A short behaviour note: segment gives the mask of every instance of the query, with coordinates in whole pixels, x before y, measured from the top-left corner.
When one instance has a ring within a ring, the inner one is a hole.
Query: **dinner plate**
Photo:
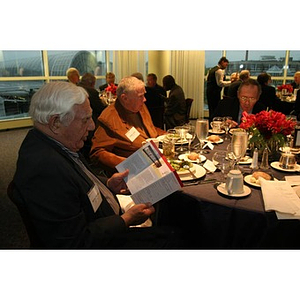
[[[248,156],[247,160],[241,160],[240,159],[239,164],[251,164],[252,162],[252,158]]]
[[[182,176],[180,175],[186,175],[190,174],[189,170],[183,170],[181,171],[175,171],[179,174],[178,175]],[[194,173],[195,173],[196,170],[195,169],[196,164],[195,166],[194,163],[192,167],[190,167],[190,171]]]
[[[270,164],[272,168],[273,167],[275,169],[280,170],[278,171],[289,172],[296,172],[298,171],[299,173],[300,169],[300,165],[296,164],[295,168],[293,169],[286,169],[282,168],[279,166],[279,162],[277,161],[278,162],[273,162]]]
[[[248,184],[255,187],[261,188],[261,185],[253,182],[251,182],[251,179],[252,175],[251,174],[244,177],[244,181]]]
[[[206,174],[206,170],[201,166],[197,165],[194,165],[195,170],[194,173],[195,177],[198,179],[199,179],[205,175]],[[183,181],[195,180],[195,179],[192,175],[188,173],[189,174],[179,174],[179,176],[182,182]]]
[[[244,192],[240,194],[231,194],[229,195],[225,187],[225,183],[223,183],[219,185],[218,184],[217,189],[220,193],[230,197],[239,198],[247,196],[251,193],[251,189],[247,186],[245,185],[243,186],[244,190]]]
[[[175,145],[188,144],[188,141],[184,139],[181,143],[181,141],[177,141],[176,140]],[[160,135],[162,136],[158,136],[157,139],[160,141],[158,142],[163,142],[163,139],[167,136],[165,135]]]
[[[225,130],[220,130],[222,131],[216,132],[212,131],[212,129],[209,129],[209,133],[214,134],[224,134],[225,132]]]
[[[208,139],[204,140],[207,144],[209,142],[213,144],[218,144],[223,143],[223,141],[224,141],[221,137],[220,140],[215,142],[207,140]]]
[[[299,148],[285,147],[281,147],[278,149],[282,152],[291,152],[293,154],[300,154],[300,150]]]
[[[198,163],[206,161],[206,157],[203,155],[199,155],[199,159],[197,160],[192,160],[188,158],[188,155],[190,154],[185,154],[187,153],[183,154],[182,154],[178,156],[178,159],[182,160],[180,159],[182,159],[189,162]]]

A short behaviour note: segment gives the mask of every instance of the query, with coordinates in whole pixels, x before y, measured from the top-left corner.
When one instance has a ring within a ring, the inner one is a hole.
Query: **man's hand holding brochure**
[[[182,183],[177,173],[162,154],[153,141],[150,141],[142,146],[142,147],[130,156],[123,162],[116,166],[117,172],[122,172],[128,169],[129,170],[129,174],[125,181],[131,194],[132,200],[136,203],[149,203],[153,204],[166,197],[176,191],[180,190],[182,186]]]

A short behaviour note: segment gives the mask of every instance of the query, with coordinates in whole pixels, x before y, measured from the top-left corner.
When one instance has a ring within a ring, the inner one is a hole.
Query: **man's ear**
[[[61,124],[59,115],[52,115],[49,120],[48,126],[49,124],[49,129],[55,134],[57,134],[58,133],[60,128],[62,124]]]

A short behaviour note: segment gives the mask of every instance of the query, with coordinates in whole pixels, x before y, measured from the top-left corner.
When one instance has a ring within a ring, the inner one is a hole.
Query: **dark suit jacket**
[[[260,102],[267,107],[276,111],[280,111],[281,104],[281,100],[276,96],[276,91],[274,87],[266,85],[263,85],[261,86],[262,92],[260,96],[259,101]]]
[[[97,120],[101,113],[101,112],[108,106],[103,104],[99,97],[99,92],[95,89],[94,88],[85,86],[81,84],[78,85],[82,87],[88,92],[89,96],[90,105],[93,111],[92,116],[94,123],[97,124]]]
[[[100,86],[99,87],[100,92],[101,91],[105,90],[108,86],[108,84],[106,83],[104,84]],[[114,83],[115,86],[118,86],[118,84]]]
[[[170,91],[169,97],[167,99],[166,97],[165,106],[165,110],[164,114],[166,127],[167,129],[172,128],[176,126],[180,126],[184,124],[186,119],[186,101],[185,96],[183,90],[179,85],[175,84]]]
[[[34,129],[28,133],[21,146],[17,163],[17,168],[13,181],[20,194],[25,204],[34,226],[37,235],[40,241],[40,247],[45,248],[98,248],[107,247],[115,236],[121,232],[126,231],[126,226],[123,220],[119,215],[115,215],[112,209],[104,197],[100,206],[96,212],[94,212],[88,197],[88,193],[93,185],[91,181],[80,168],[61,147],[38,130]]]
[[[163,87],[157,84],[155,87],[146,87],[146,93],[145,95],[146,101],[145,103],[148,109],[152,119],[154,126],[155,126],[162,129],[164,128],[164,97],[166,97],[166,92]]]
[[[213,116],[213,117],[220,116],[220,117],[231,116],[234,121],[238,122],[238,118],[239,112],[240,107],[238,98],[233,98],[227,97],[227,98],[220,101],[217,107]],[[257,101],[255,105],[254,105],[252,113],[255,114],[261,111],[266,109],[266,107],[262,104],[258,102]]]
[[[227,96],[230,97],[236,98],[237,96],[237,92],[239,87],[242,82],[241,80],[238,80],[234,82],[229,85],[227,93]]]

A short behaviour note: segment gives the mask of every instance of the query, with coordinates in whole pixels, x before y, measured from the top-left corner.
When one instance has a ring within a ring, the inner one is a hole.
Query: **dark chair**
[[[193,101],[193,99],[191,98],[187,98],[186,101],[186,123],[189,123],[190,116],[190,112]]]
[[[30,242],[30,248],[37,249],[42,248],[42,244],[35,231],[35,229],[33,225],[27,210],[26,205],[23,199],[12,181],[9,185],[7,189],[7,194],[10,199],[16,206],[21,216],[23,222],[25,226]]]

